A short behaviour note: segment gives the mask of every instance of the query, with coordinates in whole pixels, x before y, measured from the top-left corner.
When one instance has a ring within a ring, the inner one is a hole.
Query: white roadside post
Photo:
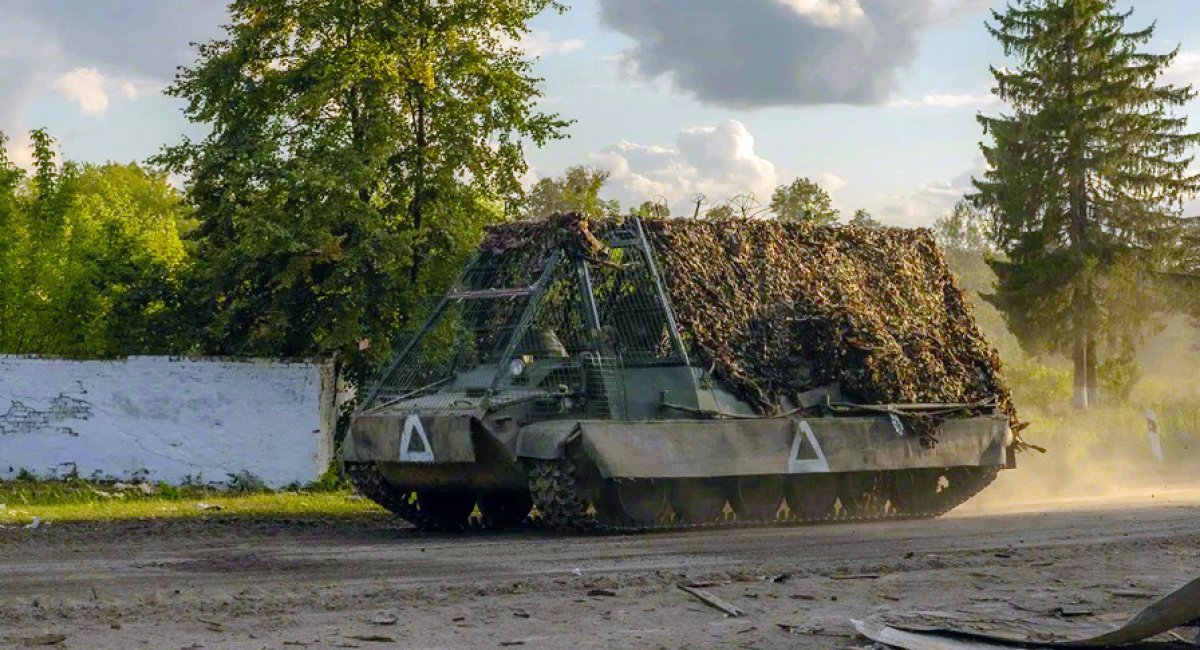
[[[1159,434],[1156,415],[1152,409],[1147,409],[1146,413],[1147,427],[1149,438],[1151,452],[1159,462],[1163,461],[1164,457]]]

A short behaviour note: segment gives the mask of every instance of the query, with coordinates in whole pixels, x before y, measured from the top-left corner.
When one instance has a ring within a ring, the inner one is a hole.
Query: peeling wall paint
[[[332,460],[336,389],[332,364],[254,360],[243,361],[141,357],[109,361],[86,361],[0,356],[0,477],[11,477],[23,470],[45,477],[74,472],[83,477],[97,476],[128,479],[140,476],[172,483],[188,481],[224,482],[230,474],[250,473],[272,487],[314,481]]]

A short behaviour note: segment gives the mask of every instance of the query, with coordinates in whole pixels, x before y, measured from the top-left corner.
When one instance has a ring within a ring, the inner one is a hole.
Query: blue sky
[[[989,95],[988,64],[1003,64],[1002,52],[984,30],[988,0],[573,0],[564,15],[548,13],[535,20],[525,48],[539,57],[535,70],[544,79],[545,109],[575,120],[569,138],[530,153],[534,175],[554,175],[573,164],[593,164],[612,171],[609,194],[627,204],[662,196],[679,212],[692,194],[703,193],[713,205],[746,190],[764,199],[772,186],[805,175],[821,181],[846,215],[860,207],[896,225],[926,225],[950,207],[981,167],[976,111],[999,111]],[[93,161],[142,160],[185,133],[203,132],[183,119],[178,101],[160,95],[174,67],[192,59],[186,42],[214,37],[224,16],[220,0],[0,0],[0,113],[0,129],[14,138],[13,155],[20,161],[23,131],[45,125],[59,138],[66,157]],[[1200,83],[1200,17],[1195,0],[1135,0],[1134,26],[1158,21],[1155,49],[1183,48],[1172,80]],[[1187,108],[1200,130],[1200,104]]]

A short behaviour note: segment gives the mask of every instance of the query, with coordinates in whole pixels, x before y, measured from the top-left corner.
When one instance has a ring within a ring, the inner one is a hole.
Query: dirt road
[[[69,648],[501,648],[743,648],[851,647],[868,645],[853,636],[847,619],[885,612],[912,611],[991,618],[1048,618],[1058,606],[1077,607],[1094,623],[1113,620],[1200,572],[1200,489],[1180,489],[1116,501],[1045,504],[1006,511],[966,510],[941,520],[639,536],[566,538],[527,533],[455,536],[424,535],[383,520],[348,522],[207,522],[44,527],[0,532],[0,647],[55,641],[61,634]],[[744,617],[729,618],[678,589],[677,583],[709,583],[704,589],[744,609]]]

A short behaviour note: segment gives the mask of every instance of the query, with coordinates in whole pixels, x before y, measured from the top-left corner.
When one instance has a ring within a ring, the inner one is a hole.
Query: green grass
[[[255,491],[242,493],[197,486],[176,487],[164,485],[156,486],[153,494],[144,494],[137,489],[116,490],[112,484],[70,479],[59,481],[22,480],[0,481],[0,525],[24,525],[39,516],[43,522],[64,522],[200,518],[205,517],[309,518],[327,517],[336,518],[379,516],[385,512],[367,499],[353,498],[347,489],[315,491]]]

